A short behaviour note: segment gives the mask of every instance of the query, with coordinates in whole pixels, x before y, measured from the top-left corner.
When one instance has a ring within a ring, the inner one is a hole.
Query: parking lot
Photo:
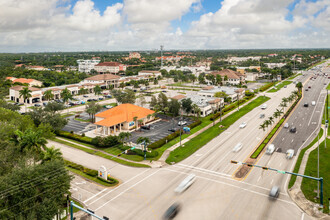
[[[94,127],[93,124],[87,122],[83,122],[75,120],[74,121],[74,116],[70,116],[72,117],[66,118],[68,119],[68,123],[62,130],[69,132],[73,131],[74,133],[79,134],[85,133],[91,130],[95,129],[95,125]]]
[[[140,137],[147,137],[149,138],[151,143],[155,142],[167,136],[172,133],[173,133],[174,130],[179,130],[180,126],[178,126],[179,118],[179,117],[173,119],[169,117],[162,117],[162,120],[154,123],[150,125],[150,130],[140,128],[140,129],[131,133],[132,135],[129,141],[136,143],[137,139]],[[182,118],[184,119],[182,120],[187,122],[183,127],[187,126],[193,122],[194,121],[190,118]],[[173,129],[173,131],[169,131],[169,129]]]

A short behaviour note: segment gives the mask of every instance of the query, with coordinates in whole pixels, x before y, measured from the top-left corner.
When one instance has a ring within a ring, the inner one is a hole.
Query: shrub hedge
[[[92,138],[88,137],[75,134],[69,133],[71,132],[61,131],[55,131],[56,135],[64,137],[78,141],[85,142],[83,143],[91,144]]]
[[[274,84],[274,82],[271,82],[267,84],[261,87],[260,87],[259,91],[263,92],[264,91],[273,86]]]
[[[88,175],[93,177],[97,177],[98,176],[98,172],[97,170],[93,170],[85,167],[79,164],[77,164],[73,162],[65,160],[65,162],[66,166],[67,166],[80,171]]]

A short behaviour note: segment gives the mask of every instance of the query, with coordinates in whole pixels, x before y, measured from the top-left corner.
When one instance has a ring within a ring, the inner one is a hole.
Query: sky
[[[277,48],[330,48],[330,0],[188,0],[0,0],[0,52],[36,52],[79,51],[131,51],[159,49],[160,45],[164,45],[165,50],[225,49],[254,49]]]

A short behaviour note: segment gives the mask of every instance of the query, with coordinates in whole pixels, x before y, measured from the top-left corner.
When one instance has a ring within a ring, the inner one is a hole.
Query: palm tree
[[[195,104],[192,104],[192,109],[195,114],[195,118],[197,118],[197,116],[200,111],[200,110],[197,104],[193,103]]]
[[[94,88],[94,91],[95,95],[99,96],[101,94],[102,90],[100,86],[98,85],[97,84]]]
[[[292,90],[292,94],[296,97],[298,96],[298,90],[294,90],[293,92]]]
[[[276,109],[275,113],[276,112],[280,117],[283,113],[283,111],[279,109]]]
[[[136,131],[138,126],[137,125],[137,121],[138,117],[136,116],[132,118],[134,119],[133,120],[135,124],[135,131]]]
[[[147,137],[140,137],[137,139],[137,143],[140,144],[142,144],[143,142],[144,148],[144,159],[146,159],[147,146],[150,144],[150,139]]]
[[[141,119],[140,120],[139,118],[138,123],[140,127],[143,123],[143,120]]]
[[[21,130],[16,130],[14,133],[15,135],[13,139],[16,145],[20,146],[21,153],[22,152],[26,150],[30,150],[34,152],[39,152],[43,149],[44,150],[46,149],[46,145],[47,141],[43,136],[43,132],[41,130],[33,131],[32,129],[28,129],[24,132],[20,131]]]
[[[267,129],[268,132],[268,127],[270,124],[269,120],[265,120],[263,124],[264,124]]]
[[[126,134],[125,133],[127,132],[120,132],[118,136],[119,141],[123,144],[124,144],[124,139],[126,138]]]
[[[61,97],[65,103],[70,99],[72,99],[72,95],[70,91],[66,88],[63,90],[62,89],[61,95],[60,93]]]
[[[268,120],[271,126],[274,122],[274,119],[271,115],[268,119]]]
[[[60,160],[64,159],[62,157],[62,151],[61,153],[60,149],[56,148],[53,146],[49,148],[46,147],[45,151],[42,152],[42,163],[48,162],[49,161]]]
[[[282,107],[282,111],[284,112],[284,108],[287,107],[286,103],[285,102],[281,102],[279,106],[280,107]]]
[[[92,117],[91,120],[92,118],[91,122],[94,123],[95,119],[95,114],[101,110],[102,109],[102,105],[101,107],[100,105],[95,103],[96,102],[91,102],[87,104],[85,110],[86,108],[86,112]]]
[[[262,129],[264,132],[266,127],[265,123],[262,124],[259,126],[259,129]]]
[[[46,92],[45,90],[44,96],[45,100],[49,101],[50,100],[54,98],[54,93],[53,95],[52,90],[47,90]]]
[[[32,97],[31,93],[32,93],[31,89],[30,91],[28,87],[24,87],[23,89],[19,91],[19,98],[23,97],[25,108],[25,113],[26,111],[26,100],[31,97]]]

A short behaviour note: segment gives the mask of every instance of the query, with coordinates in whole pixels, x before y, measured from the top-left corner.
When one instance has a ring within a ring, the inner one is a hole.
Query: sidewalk
[[[165,150],[161,157],[160,157],[158,161],[159,161],[163,164],[165,164],[165,161],[169,155],[171,151],[175,150],[176,148],[180,147],[180,142],[177,143],[171,147]],[[198,131],[195,133],[182,140],[181,141],[181,145],[183,145],[190,140],[195,137],[202,133],[209,128],[213,126],[213,122]],[[243,107],[248,104],[252,101],[256,99],[256,98],[260,96],[259,94],[247,102],[239,106],[242,107]],[[221,117],[222,120],[229,116],[230,115],[236,111],[234,110],[231,111],[231,112]],[[217,124],[219,121],[220,123],[220,118],[216,120],[214,124]]]
[[[327,215],[319,211],[319,204],[314,203],[306,199],[302,191],[301,190],[302,177],[297,176],[295,183],[292,188],[289,189],[288,192],[292,200],[305,212],[309,215],[316,218],[325,219],[330,219],[330,216]],[[312,147],[307,150],[306,151],[303,157],[298,173],[300,174],[304,174],[309,156],[310,152],[311,152],[318,147],[318,142],[316,142]],[[320,143],[325,140],[324,136],[323,134],[319,141]],[[324,128],[323,125],[322,128]]]

